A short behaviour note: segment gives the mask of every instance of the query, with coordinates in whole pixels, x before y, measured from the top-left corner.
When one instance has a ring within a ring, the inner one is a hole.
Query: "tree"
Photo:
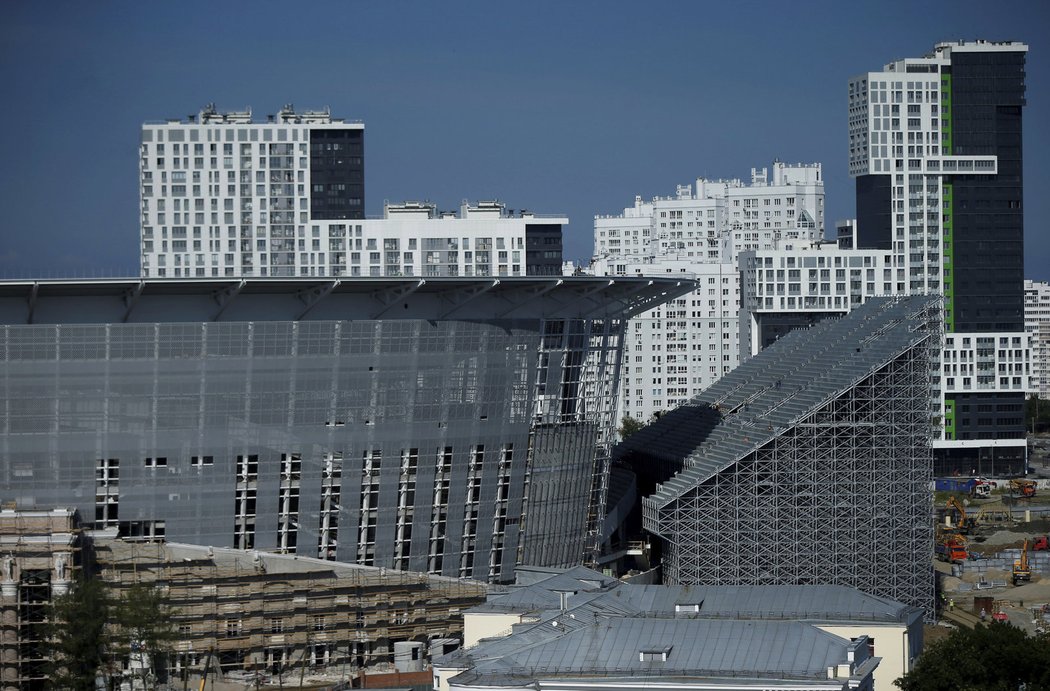
[[[55,688],[71,689],[75,691],[94,691],[96,687],[96,678],[105,672],[107,646],[106,624],[110,614],[110,599],[105,586],[100,579],[82,578],[69,593],[54,599],[51,619],[48,632],[51,643],[51,665],[49,676]]]
[[[129,661],[131,675],[138,678],[143,689],[155,689],[157,680],[156,670],[167,670],[167,655],[172,651],[174,642],[177,638],[173,618],[176,613],[167,603],[165,596],[157,587],[148,584],[138,583],[129,587],[114,604],[112,620],[114,631],[113,652],[118,659],[125,659]]]
[[[1034,433],[1045,432],[1050,429],[1050,401],[1041,399],[1037,394],[1025,401],[1025,420],[1026,428]]]
[[[946,638],[930,645],[923,653],[912,671],[893,682],[904,691],[1015,691],[1024,687],[1027,691],[1050,690],[1050,636],[1042,635],[1031,637],[1024,631],[1009,624],[994,622],[989,625],[979,625],[972,629],[958,628]]]
[[[644,427],[644,423],[630,416],[624,416],[621,421],[621,426],[618,430],[621,440],[625,440],[630,436]]]

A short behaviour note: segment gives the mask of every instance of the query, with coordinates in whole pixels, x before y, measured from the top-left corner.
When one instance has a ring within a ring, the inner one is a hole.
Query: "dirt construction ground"
[[[1050,630],[1050,621],[1043,616],[1050,612],[1050,574],[1032,573],[1031,582],[1012,586],[1010,568],[1004,570],[992,569],[981,575],[974,573],[966,573],[960,578],[951,575],[951,565],[935,560],[940,591],[944,596],[943,604],[954,601],[954,608],[975,613],[974,597],[994,597],[995,609],[1006,614],[1010,622],[1032,634],[1044,630]],[[993,532],[970,538],[968,549],[972,552],[979,552],[990,558],[997,552],[1011,548],[1020,548],[1025,538],[1031,538],[1050,533],[1050,521],[1040,520],[998,529]],[[988,582],[995,581],[1007,583],[1005,587],[976,589],[976,584],[982,578]]]

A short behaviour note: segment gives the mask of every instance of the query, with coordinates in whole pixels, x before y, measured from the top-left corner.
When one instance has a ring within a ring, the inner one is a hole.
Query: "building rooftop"
[[[936,43],[934,51],[938,53],[955,51],[968,52],[1021,51],[1028,52],[1028,45],[1021,41],[1009,40],[991,41],[983,39],[973,40],[961,40],[942,42]]]
[[[360,120],[348,120],[332,117],[328,106],[320,110],[310,110],[296,111],[293,104],[286,104],[275,114],[267,114],[265,122],[254,122],[252,108],[247,106],[244,111],[232,111],[220,112],[213,102],[200,109],[199,113],[186,116],[185,120],[174,118],[163,121],[144,123],[148,125],[226,125],[283,124],[339,125],[355,129],[364,129]]]
[[[53,324],[156,323],[214,321],[270,321],[396,319],[452,320],[456,319],[627,318],[696,289],[694,281],[681,278],[550,277],[423,278],[406,277],[318,279],[314,278],[148,279],[22,280],[0,282],[0,324]]]
[[[627,585],[609,595],[610,599],[621,599],[650,616],[658,615],[671,616],[691,615],[703,618],[734,618],[738,619],[893,622],[904,622],[915,609],[889,599],[870,595],[849,587],[833,585],[768,585],[681,586]]]
[[[890,599],[871,595],[850,587],[835,585],[647,585],[624,583],[616,579],[604,578],[600,581],[575,577],[570,570],[499,596],[490,596],[489,601],[471,608],[470,613],[516,612],[542,618],[556,617],[562,609],[573,612],[578,620],[587,611],[597,614],[631,615],[661,618],[690,618],[763,620],[852,621],[903,623],[914,617],[920,610]]]
[[[231,574],[268,574],[272,576],[300,574],[324,575],[335,578],[352,578],[359,582],[382,583],[400,582],[457,585],[463,584],[460,579],[438,575],[396,570],[314,558],[291,554],[281,554],[259,550],[224,548],[172,542],[139,542],[123,539],[106,538],[94,531],[96,540],[107,550],[110,560],[116,563],[142,562],[140,568],[159,568],[162,564],[174,563],[186,565],[194,564],[214,567],[220,572]],[[479,591],[490,590],[490,585],[472,581],[468,585],[476,586]]]
[[[468,200],[463,200],[458,211],[439,210],[436,204],[428,200],[421,201],[408,200],[401,202],[384,201],[384,213],[380,218],[386,220],[408,219],[413,220],[427,220],[431,219],[488,221],[500,219],[515,219],[524,220],[534,223],[563,225],[568,223],[568,218],[563,214],[537,214],[527,209],[508,208],[504,202],[497,200],[482,200],[472,203]]]
[[[529,641],[516,639],[518,649],[513,654],[492,656],[490,651],[477,651],[472,668],[452,679],[450,685],[519,685],[525,678],[609,675],[642,679],[656,677],[682,677],[711,679],[749,677],[774,677],[780,680],[799,679],[828,680],[828,668],[848,662],[850,642],[801,622],[650,619],[640,618],[613,618],[559,634],[558,629],[564,622],[546,622],[541,625],[550,631],[548,638]]]
[[[519,614],[518,622],[498,637],[482,639],[473,647],[452,652],[434,662],[439,674],[456,674],[448,681],[450,689],[519,686],[528,680],[557,684],[557,688],[594,687],[597,679],[606,678],[610,686],[630,686],[669,677],[683,683],[712,683],[721,688],[853,688],[877,666],[881,658],[869,658],[867,637],[846,638],[822,631],[824,625],[883,625],[921,632],[922,610],[842,586],[683,586],[637,585],[609,579],[599,583],[585,573],[560,572],[479,605],[465,611],[468,628],[474,614]],[[587,588],[567,595],[563,589],[581,585]]]

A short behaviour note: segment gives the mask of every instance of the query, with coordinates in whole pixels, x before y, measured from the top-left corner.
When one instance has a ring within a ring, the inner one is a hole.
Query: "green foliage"
[[[925,650],[912,671],[894,682],[903,691],[1014,691],[1022,687],[1029,691],[1050,690],[1050,638],[1045,635],[1030,637],[1022,630],[1009,624],[994,622],[986,626],[979,625],[973,629],[958,628],[946,638],[931,645]]]
[[[173,621],[174,611],[167,604],[160,590],[150,585],[138,584],[131,586],[118,598],[114,598],[103,581],[97,577],[83,580],[68,594],[55,599],[49,632],[52,662],[49,674],[53,687],[78,691],[96,691],[96,677],[113,678],[127,660],[131,659],[131,675],[140,679],[139,688],[154,688],[156,683],[155,670],[161,669],[177,637]]]
[[[1034,395],[1025,401],[1025,424],[1027,429],[1034,432],[1045,432],[1050,431],[1050,400],[1040,399],[1038,395]]]
[[[154,586],[140,583],[129,587],[114,604],[112,620],[114,635],[112,647],[114,654],[122,659],[132,657],[131,675],[141,678],[144,688],[153,688],[156,680],[155,671],[164,668],[166,655],[170,652],[177,637],[173,621],[175,611],[168,605],[162,592]]]
[[[623,440],[627,438],[644,427],[644,423],[630,416],[624,416],[621,421],[621,426],[618,430],[621,440]]]
[[[104,584],[98,579],[86,579],[79,582],[68,594],[55,598],[48,633],[51,640],[52,664],[48,674],[54,687],[79,691],[93,691],[96,687],[96,678],[105,666],[107,641],[105,626],[109,618],[111,602]]]

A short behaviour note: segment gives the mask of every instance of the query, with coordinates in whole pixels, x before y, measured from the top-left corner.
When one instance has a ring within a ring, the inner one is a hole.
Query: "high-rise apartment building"
[[[669,258],[712,262],[732,260],[740,250],[780,246],[785,243],[822,238],[824,222],[824,195],[820,163],[791,165],[775,160],[771,168],[752,169],[750,185],[738,179],[724,180],[697,179],[694,185],[678,185],[675,196],[657,197],[646,203],[637,195],[634,204],[616,216],[595,216],[595,258],[609,258],[613,264],[617,258]]]
[[[1024,463],[1025,445],[1022,407],[1028,380],[1023,304],[1023,230],[1022,109],[1025,104],[1024,68],[1027,46],[1017,42],[962,41],[938,44],[926,57],[897,60],[880,71],[865,73],[849,81],[849,171],[856,180],[858,248],[888,251],[895,293],[942,293],[945,297],[945,339],[941,365],[942,431],[935,443],[935,464],[940,471],[1012,468]]]
[[[140,168],[142,275],[148,277],[300,275],[296,243],[311,222],[344,221],[364,219],[364,124],[331,117],[328,110],[297,112],[289,104],[263,122],[253,122],[251,111],[220,113],[210,104],[197,115],[180,120],[144,124],[141,131]]]
[[[1025,329],[1030,338],[1032,373],[1032,392],[1043,398],[1050,398],[1050,283],[1025,280],[1024,284],[1025,298]]]
[[[621,276],[641,275],[687,277],[698,281],[698,290],[631,319],[626,336],[618,415],[647,421],[656,412],[672,409],[697,394],[739,364],[739,336],[740,282],[736,259],[742,251],[808,246],[824,236],[824,198],[820,164],[789,165],[776,160],[771,168],[752,169],[750,185],[738,180],[696,180],[695,185],[678,185],[675,195],[644,202],[639,197],[618,216],[595,216],[595,257],[588,270],[598,275]]]
[[[746,360],[794,329],[807,327],[829,316],[840,316],[872,297],[894,294],[889,254],[883,251],[853,249],[841,237],[838,242],[815,242],[783,249],[752,250],[741,253],[738,264],[740,273],[740,359]]]
[[[539,216],[524,209],[516,212],[498,201],[464,202],[457,213],[440,211],[428,201],[384,205],[382,218],[365,219],[364,196],[363,125],[331,117],[328,111],[297,112],[289,105],[263,122],[253,122],[251,112],[219,113],[211,106],[186,120],[143,125],[141,141],[141,270],[143,277],[210,278],[277,276],[353,277],[558,275],[561,271],[563,217]]]

